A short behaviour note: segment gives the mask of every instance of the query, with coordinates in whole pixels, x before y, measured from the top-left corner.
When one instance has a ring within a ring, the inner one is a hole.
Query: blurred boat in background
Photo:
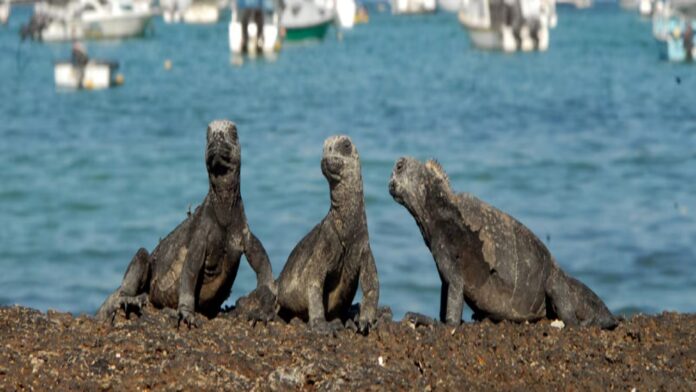
[[[252,56],[259,54],[273,54],[281,48],[281,39],[280,34],[281,24],[280,20],[282,10],[278,0],[233,0],[231,18],[228,29],[230,50],[235,54],[245,54]]]
[[[11,11],[11,9],[10,0],[0,0],[0,24],[5,24],[8,22]]]
[[[560,6],[572,6],[576,8],[581,9],[588,8],[592,6],[593,2],[592,0],[556,0],[557,5]]]
[[[544,51],[548,49],[549,43],[549,29],[555,27],[557,20],[554,0],[513,0],[509,2],[502,0],[464,0],[462,9],[459,11],[458,18],[463,27],[467,29],[472,42],[477,48],[487,50],[501,50],[506,52],[525,51]]]
[[[45,41],[65,41],[85,39],[118,39],[135,37],[144,35],[153,15],[148,2],[136,2],[124,0],[52,0],[44,2],[35,3],[34,12],[28,24],[22,27],[21,32],[22,37]]]
[[[463,0],[437,0],[437,5],[438,9],[447,12],[451,12],[455,13],[459,11],[462,7]]]
[[[648,17],[652,15],[653,11],[653,0],[639,0],[638,5],[638,10],[640,15],[646,17]]]
[[[696,20],[673,19],[673,28],[671,32],[668,36],[665,43],[666,53],[667,59],[672,62],[678,62],[693,61],[696,56],[696,48],[694,48],[694,44],[696,27]]]
[[[653,36],[659,41],[667,41],[670,35],[677,29],[687,20],[692,20],[696,19],[696,0],[684,0],[668,1],[660,0],[655,2],[655,8],[652,17],[652,28]]]
[[[165,23],[178,23],[182,21],[182,15],[185,10],[190,6],[192,0],[160,0],[159,3],[163,19]]]
[[[183,22],[189,24],[215,24],[219,22],[221,15],[223,9],[227,8],[229,4],[227,1],[207,0],[160,0],[159,3],[163,19],[167,23],[178,23]]]
[[[662,50],[665,56],[669,61],[677,62],[692,61],[696,56],[696,50],[694,50],[694,30],[696,30],[696,0],[674,0],[670,1],[656,1],[654,11],[652,17],[652,32],[656,40],[663,42]]]
[[[187,8],[182,13],[181,17],[184,22],[190,24],[214,24],[218,22],[220,18],[220,11],[218,3],[213,0],[193,0]]]
[[[68,60],[58,61],[54,64],[54,77],[56,87],[62,89],[87,89],[94,90],[105,89],[122,83],[122,76],[117,74],[118,63],[110,61],[95,60],[91,60],[83,67],[76,66],[72,61]]]
[[[336,22],[339,27],[343,29],[349,29],[353,28],[356,20],[357,5],[355,0],[335,0],[335,4]]]
[[[630,11],[637,11],[639,7],[640,1],[641,0],[619,0],[619,4],[621,8]]]
[[[285,33],[284,39],[289,41],[312,40],[320,40],[324,38],[330,26],[334,21],[335,17],[333,6],[328,1],[318,0],[287,0],[281,16],[281,24]]]
[[[393,14],[412,14],[431,13],[436,11],[437,5],[436,0],[391,0],[391,8]]]

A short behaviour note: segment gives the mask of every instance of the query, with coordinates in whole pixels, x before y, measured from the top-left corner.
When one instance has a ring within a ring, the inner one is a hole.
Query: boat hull
[[[91,20],[85,16],[83,20],[84,28],[84,37],[91,39],[117,39],[143,36],[152,18],[148,12],[143,14],[134,16],[117,16],[95,20]]]
[[[484,50],[502,50],[503,47],[502,42],[502,36],[500,32],[496,30],[488,29],[469,29],[468,31],[470,39],[473,45],[478,48]]]
[[[218,22],[220,18],[220,12],[216,4],[205,4],[193,4],[186,9],[183,13],[183,17],[182,18],[185,23],[192,24],[214,24]]]
[[[91,19],[84,17],[82,21],[78,20],[70,21],[53,21],[40,32],[40,39],[47,42],[55,42],[85,39],[121,39],[139,37],[144,35],[152,17],[149,13],[137,16],[124,16],[95,19]]]
[[[0,0],[0,24],[7,24],[10,14],[11,8],[10,10],[10,5],[9,0]]]
[[[438,9],[442,10],[446,12],[450,12],[454,13],[458,12],[461,8],[462,2],[462,0],[438,0],[437,3]]]
[[[432,13],[436,11],[437,5],[436,0],[391,0],[392,14],[417,14]]]
[[[328,30],[332,22],[331,20],[328,20],[315,25],[306,26],[302,27],[286,27],[286,31],[285,40],[290,41],[315,40],[321,40],[325,37]]]
[[[62,89],[91,89],[96,90],[109,88],[115,84],[115,73],[117,65],[113,63],[90,61],[84,68],[83,73],[69,61],[61,61],[54,64],[54,76],[56,87]]]
[[[357,7],[355,0],[336,0],[336,7],[337,21],[340,28],[346,29],[350,29],[354,27],[356,15]]]
[[[247,38],[246,49],[243,40],[243,26],[241,22],[237,21],[233,21],[228,25],[229,43],[230,49],[233,54],[247,54],[253,56],[257,54],[271,55],[280,50],[281,44],[278,26],[275,24],[265,24],[262,29],[261,36],[258,36],[258,28],[254,22],[251,30],[247,25]],[[261,41],[260,52],[257,44],[259,37]],[[254,34],[248,33],[250,29]]]

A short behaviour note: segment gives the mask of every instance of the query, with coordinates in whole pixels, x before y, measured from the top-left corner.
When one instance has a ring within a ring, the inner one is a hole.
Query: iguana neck
[[[441,189],[432,187],[428,187],[422,205],[415,207],[418,210],[412,213],[421,232],[429,248],[434,238],[441,231],[433,230],[438,227],[445,227],[451,220],[453,216],[458,216],[458,207],[451,199],[449,193]]]
[[[227,226],[238,220],[238,214],[236,214],[237,206],[241,205],[241,198],[239,188],[235,190],[216,191],[214,187],[211,185],[207,198],[211,207],[213,216],[220,225]]]
[[[340,237],[346,240],[360,234],[362,230],[366,225],[366,218],[364,204],[364,196],[363,192],[362,179],[358,177],[357,181],[343,181],[330,184],[331,207],[328,214],[334,218],[335,227]]]

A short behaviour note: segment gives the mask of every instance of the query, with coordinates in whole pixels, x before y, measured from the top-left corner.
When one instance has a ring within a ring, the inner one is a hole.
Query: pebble
[[[562,329],[565,327],[565,323],[561,320],[555,320],[550,323],[551,327],[557,328],[558,329]]]

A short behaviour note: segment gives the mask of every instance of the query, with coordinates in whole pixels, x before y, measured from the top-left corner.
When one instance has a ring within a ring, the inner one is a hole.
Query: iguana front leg
[[[244,230],[245,234],[244,243],[244,253],[248,262],[253,270],[255,271],[257,278],[257,289],[264,285],[269,287],[275,295],[277,292],[277,286],[273,279],[271,263],[270,264],[269,258],[262,244],[254,234],[247,228]]]
[[[437,246],[441,244],[438,240],[433,242],[434,255],[440,276],[442,281],[440,319],[450,325],[460,325],[462,316],[464,303],[464,278],[458,270],[458,266],[455,264],[454,259],[446,250],[447,246]],[[446,302],[446,309],[441,309]]]
[[[309,325],[312,330],[318,332],[325,334],[330,334],[330,329],[326,319],[326,312],[323,297],[324,286],[326,274],[324,273],[320,273],[315,280],[311,281],[307,288]]]
[[[358,328],[360,332],[364,333],[368,332],[369,328],[375,324],[379,295],[379,281],[375,261],[369,245],[368,245],[364,255],[359,277],[361,289],[363,293],[362,303],[360,307],[360,312],[358,324]]]
[[[191,326],[198,327],[195,317],[196,301],[196,287],[198,282],[199,276],[205,261],[207,237],[202,233],[195,235],[190,244],[181,274],[180,281],[177,315],[179,325],[182,321],[190,328]]]

